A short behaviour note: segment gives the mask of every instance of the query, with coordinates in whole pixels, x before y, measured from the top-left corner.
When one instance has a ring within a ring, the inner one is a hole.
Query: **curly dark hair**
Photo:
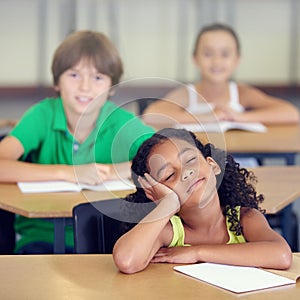
[[[195,134],[184,129],[165,128],[157,132],[142,144],[132,162],[131,171],[131,175],[137,189],[134,193],[128,195],[125,199],[131,203],[142,203],[153,202],[147,198],[143,188],[139,186],[138,177],[149,172],[147,165],[148,157],[155,145],[162,143],[167,139],[174,138],[186,141],[191,144],[196,146],[205,158],[209,156],[213,158],[218,164],[221,170],[220,174],[216,176],[217,182],[218,193],[223,213],[228,219],[231,225],[230,230],[234,232],[238,235],[242,234],[242,227],[239,221],[237,207],[255,208],[264,213],[264,211],[258,205],[264,201],[263,195],[257,193],[254,186],[257,180],[253,172],[243,168],[235,161],[233,157],[222,150],[215,147],[211,143],[203,144],[197,138]]]

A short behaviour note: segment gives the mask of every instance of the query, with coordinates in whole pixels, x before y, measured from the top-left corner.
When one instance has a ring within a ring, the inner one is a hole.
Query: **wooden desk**
[[[171,299],[194,299],[225,300],[238,298],[259,300],[272,299],[300,299],[300,281],[293,285],[274,288],[242,294],[236,294],[181,274],[173,270],[173,264],[150,264],[144,271],[131,275],[126,275],[119,272],[114,265],[111,255],[19,255],[13,256],[0,256],[0,299],[42,299],[46,300],[61,299],[70,299],[75,300],[90,299],[136,300]]]
[[[261,206],[261,207],[265,209],[268,214],[275,214],[281,211],[281,229],[283,237],[286,239],[294,251],[299,251],[298,246],[296,242],[293,230],[292,211],[292,207],[291,203],[300,197],[300,166],[263,166],[252,169],[258,178],[257,191],[265,195],[265,200]]]
[[[259,159],[280,157],[285,159],[287,164],[291,165],[295,164],[295,158],[298,153],[300,153],[300,125],[275,125],[269,126],[267,132],[263,133],[248,132],[248,131],[231,130],[224,133],[196,133],[197,137],[204,142],[209,142],[222,149],[223,149],[237,157],[255,157]]]
[[[22,193],[16,184],[6,184],[0,183],[0,208],[29,218],[39,218],[52,219],[54,223],[54,234],[55,238],[54,243],[54,253],[65,253],[65,236],[64,236],[66,224],[71,221],[73,207],[80,203],[97,200],[103,200],[113,198],[123,197],[131,191],[92,192],[92,191],[73,192],[53,193]]]
[[[30,194],[22,193],[16,184],[0,184],[0,208],[29,218],[49,218],[53,219],[55,228],[55,253],[64,253],[64,231],[66,223],[72,216],[72,210],[74,206],[80,203],[127,196],[130,191],[113,191],[102,192],[84,191],[76,193],[72,192],[58,193],[34,193]],[[262,206],[269,214],[274,214],[280,211],[294,201],[300,196],[300,166],[265,166],[252,169],[258,178],[257,191],[265,195],[265,200]],[[287,226],[284,230],[283,234],[288,241],[290,234],[289,222],[286,222]]]
[[[72,217],[72,209],[77,204],[89,201],[95,201],[126,196],[130,191],[92,192],[94,191],[47,193],[22,193],[16,184],[6,184],[0,183],[0,208],[30,218],[51,218]],[[278,212],[286,206],[296,200],[300,195],[300,166],[262,166],[251,169],[258,178],[257,191],[264,194],[266,199],[262,206],[267,210],[267,213],[274,214]]]
[[[265,195],[265,200],[261,206],[265,209],[268,214],[275,214],[293,202],[300,197],[300,166],[262,166],[251,169],[257,177],[258,181],[256,187],[258,192]]]
[[[91,191],[73,192],[37,193],[22,193],[16,184],[8,184],[0,183],[0,208],[30,218],[53,218],[72,217],[72,210],[74,206],[80,203],[96,200],[101,200],[126,196],[130,191],[118,191],[96,192]]]

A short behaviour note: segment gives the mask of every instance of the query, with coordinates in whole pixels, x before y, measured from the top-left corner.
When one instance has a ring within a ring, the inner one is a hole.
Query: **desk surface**
[[[2,184],[0,186],[0,208],[31,218],[52,218],[71,217],[73,208],[76,204],[91,201],[121,197],[123,197],[129,193],[129,191],[100,192],[86,191],[76,193],[72,192],[60,193],[36,193],[30,194],[22,193],[16,184]],[[268,213],[275,213],[294,201],[300,196],[300,166],[267,166],[255,168],[253,170],[258,179],[257,187],[257,191],[265,195],[265,200],[261,207],[266,209]]]
[[[0,299],[7,299],[67,299],[78,300],[87,299],[91,300],[96,299],[131,299],[152,299],[208,299],[213,300],[236,299],[237,294],[221,289],[174,271],[172,264],[150,264],[147,269],[139,273],[131,275],[126,275],[119,272],[114,265],[111,255],[28,255],[0,256]],[[297,284],[237,295],[239,298],[260,300],[265,299],[300,299],[300,280]]]
[[[131,191],[98,192],[88,191],[84,191],[76,193],[72,192],[58,193],[36,193],[30,194],[22,193],[16,184],[0,184],[0,208],[31,218],[50,218],[71,217],[73,207],[77,204],[89,201],[94,201],[126,196]],[[255,168],[253,170],[258,179],[257,188],[257,192],[265,194],[265,200],[261,207],[266,209],[268,213],[276,213],[300,197],[300,186],[299,182],[300,176],[300,166],[267,166]]]
[[[204,142],[209,142],[220,148],[232,153],[296,153],[300,152],[300,125],[274,125],[266,127],[269,129],[264,133],[260,133],[236,130],[231,130],[224,133],[196,133],[197,137]]]
[[[129,191],[93,192],[94,191],[46,193],[22,193],[16,184],[6,184],[0,183],[0,208],[30,218],[49,218],[72,217],[72,210],[74,206],[80,203],[96,200],[101,200],[120,197],[123,197],[129,193]]]
[[[266,209],[267,213],[274,214],[278,212],[289,204],[293,202],[300,197],[300,166],[263,166],[252,169],[258,180],[256,185],[257,191],[265,196],[265,201],[261,204],[262,208]]]

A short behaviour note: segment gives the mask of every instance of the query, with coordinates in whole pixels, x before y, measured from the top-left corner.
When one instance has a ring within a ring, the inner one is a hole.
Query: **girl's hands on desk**
[[[197,256],[193,246],[177,246],[179,247],[161,248],[159,249],[152,259],[151,262],[158,263],[194,263],[198,262]]]
[[[242,119],[243,113],[242,113],[235,111],[229,107],[227,106],[221,106],[223,107],[219,107],[214,110],[216,117],[219,121],[242,121]]]
[[[201,122],[208,123],[212,122],[225,121],[237,121],[236,118],[238,118],[241,113],[234,112],[233,110],[225,106],[221,106],[223,107],[216,107],[211,113],[201,114],[197,115],[197,119]]]

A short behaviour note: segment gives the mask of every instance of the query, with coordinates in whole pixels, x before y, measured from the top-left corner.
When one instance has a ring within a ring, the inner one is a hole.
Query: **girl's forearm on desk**
[[[167,237],[162,237],[161,234],[166,225],[169,221],[170,217],[178,210],[179,204],[179,200],[175,201],[171,198],[166,198],[159,203],[155,209],[151,212],[138,224],[118,240],[114,247],[113,254],[116,265],[123,273],[134,273],[140,271],[146,267],[159,248],[163,246],[163,240]]]
[[[277,242],[269,241],[262,241],[258,242],[254,242],[237,244],[225,245],[205,245],[196,247],[198,255],[198,261],[205,261],[217,263],[225,263],[237,265],[251,266],[268,268],[281,269],[285,269],[289,267],[291,263],[292,255],[289,249],[283,244],[280,248]],[[255,255],[248,255],[251,253],[255,253]]]
[[[279,107],[276,107],[272,108],[264,108],[251,110],[240,114],[237,118],[236,121],[247,122],[260,122],[266,124],[272,125],[273,124],[298,124],[299,122],[299,114],[298,112],[293,110],[293,109],[286,111],[285,111]]]
[[[183,247],[163,248],[158,251],[152,260],[152,262],[173,263],[189,263],[206,262],[237,265],[257,267],[280,269],[285,269],[289,268],[292,262],[292,254],[289,248],[283,243],[281,245],[274,241],[260,241],[255,242],[236,244],[207,244],[188,247]],[[251,253],[255,253],[255,255],[251,255]]]

